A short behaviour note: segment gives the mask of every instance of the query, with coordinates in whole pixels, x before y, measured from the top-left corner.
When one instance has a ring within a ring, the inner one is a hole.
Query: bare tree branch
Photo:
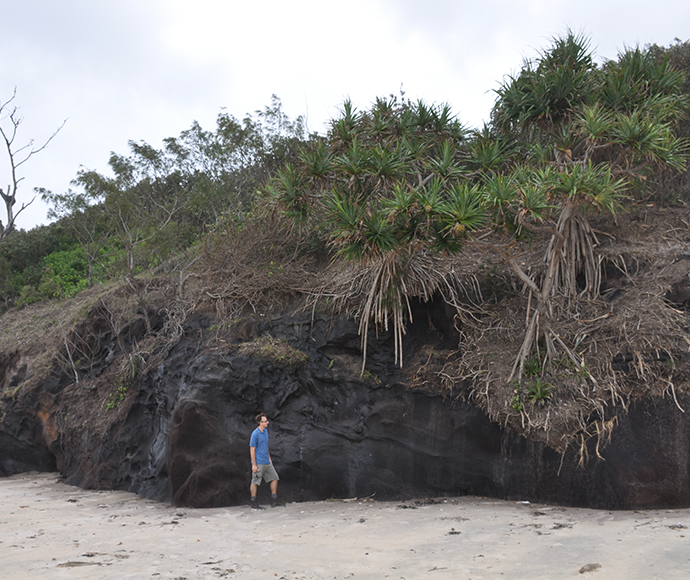
[[[16,94],[16,87],[11,98],[0,104],[0,136],[4,143],[8,158],[10,171],[10,181],[5,191],[0,187],[0,196],[5,204],[6,214],[6,222],[4,226],[0,220],[0,240],[4,238],[14,230],[17,217],[32,204],[36,196],[27,202],[23,202],[18,211],[14,209],[17,199],[19,184],[25,179],[17,173],[19,168],[27,162],[36,154],[44,150],[66,124],[67,118],[62,123],[42,145],[34,147],[34,140],[30,139],[25,145],[19,146],[15,144],[20,126],[23,120],[19,113],[19,108],[13,104]]]

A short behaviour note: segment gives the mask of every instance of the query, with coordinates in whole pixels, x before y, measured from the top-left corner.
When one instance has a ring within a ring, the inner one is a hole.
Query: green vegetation
[[[367,382],[373,385],[380,385],[382,382],[380,378],[375,374],[374,374],[367,370],[363,370],[365,371],[361,373],[362,378]]]
[[[546,346],[546,362],[559,361],[564,349],[572,360],[578,359],[543,321],[556,295],[565,295],[570,301],[582,296],[594,299],[598,294],[601,274],[594,251],[595,239],[588,217],[597,212],[614,213],[620,209],[624,195],[634,195],[645,181],[661,168],[681,169],[685,168],[687,144],[675,133],[688,107],[688,94],[683,91],[684,75],[672,68],[668,59],[656,58],[651,50],[630,49],[600,68],[595,66],[585,38],[569,34],[557,40],[533,62],[527,62],[519,74],[509,79],[499,90],[492,120],[492,130],[496,139],[510,142],[510,161],[503,171],[489,178],[488,189],[491,203],[502,210],[497,217],[506,218],[502,225],[515,236],[544,230],[553,232],[546,256],[547,270],[539,281],[523,270],[509,250],[503,252],[503,257],[536,298],[521,350],[510,377],[521,377],[525,364],[540,342]]]
[[[534,381],[534,382],[528,385],[527,388],[528,397],[531,402],[539,405],[543,405],[545,401],[549,399],[555,388],[554,386],[541,380],[538,376]]]
[[[513,411],[520,413],[525,408],[521,400],[521,385],[516,381],[514,381],[513,388],[513,395],[510,400],[510,406]]]
[[[539,376],[543,370],[542,363],[540,357],[541,353],[537,353],[525,362],[524,369],[524,373],[526,377],[533,378]]]
[[[600,269],[594,252],[595,238],[589,223],[591,214],[618,212],[625,197],[637,194],[657,173],[686,167],[686,142],[676,134],[689,104],[683,74],[653,50],[630,49],[600,68],[595,65],[585,38],[567,33],[500,88],[491,123],[478,132],[461,127],[448,105],[432,105],[395,98],[378,99],[369,111],[356,111],[349,101],[344,104],[341,117],[333,121],[329,134],[303,150],[298,162],[280,170],[267,190],[294,230],[320,235],[345,263],[354,263],[368,273],[360,291],[367,297],[361,310],[361,332],[364,356],[370,323],[383,328],[393,323],[398,361],[402,364],[402,341],[411,296],[426,298],[438,291],[453,295],[445,273],[430,257],[461,252],[468,241],[484,252],[497,253],[535,297],[523,343],[509,379],[522,377],[526,361],[537,354],[537,343],[545,346],[544,364],[559,360],[565,350],[572,360],[579,358],[542,322],[555,296],[596,298],[600,284]],[[536,275],[525,270],[517,259],[515,241],[546,233],[552,236],[546,255],[546,272]]]
[[[435,267],[433,254],[460,251],[468,233],[486,224],[487,218],[479,183],[469,178],[469,131],[461,125],[447,104],[433,105],[392,96],[387,99],[378,99],[370,111],[357,111],[350,102],[345,102],[341,117],[333,121],[328,135],[303,147],[298,161],[281,169],[267,187],[270,203],[278,206],[294,232],[319,238],[346,263],[360,269],[367,280],[362,291],[367,297],[362,311],[360,329],[364,356],[362,372],[366,363],[366,347],[370,323],[387,327],[390,320],[394,329],[396,358],[402,365],[402,338],[411,295],[430,295],[446,286],[442,267]]]
[[[78,243],[70,236],[70,232],[57,223],[47,226],[41,226],[29,231],[17,231],[6,237],[0,244],[0,293],[5,309],[11,305],[20,306],[48,298],[64,298],[73,296],[87,286],[85,257]],[[102,279],[102,274],[99,270],[98,279]]]
[[[213,132],[195,124],[157,149],[144,142],[131,142],[129,155],[113,154],[109,162],[113,178],[82,168],[67,193],[40,192],[52,205],[56,224],[6,236],[0,249],[0,289],[6,307],[16,303],[26,285],[20,305],[37,299],[68,297],[102,279],[122,277],[128,281],[188,249],[219,228],[244,228],[251,220],[277,208],[306,246],[323,247],[323,242],[345,262],[372,270],[369,299],[361,317],[363,338],[367,335],[369,321],[378,326],[393,322],[400,351],[409,297],[442,289],[444,272],[418,261],[419,256],[459,253],[466,243],[478,244],[474,232],[492,230],[505,237],[505,243],[491,242],[492,248],[538,296],[535,321],[553,292],[579,293],[575,277],[581,270],[586,277],[586,294],[596,293],[596,268],[593,264],[588,216],[593,211],[616,212],[624,195],[636,194],[639,183],[660,179],[656,167],[684,168],[685,150],[677,130],[688,131],[684,116],[688,95],[688,43],[626,50],[618,59],[596,67],[585,38],[568,32],[499,88],[490,123],[478,131],[462,126],[449,105],[409,101],[403,96],[377,99],[370,110],[358,111],[347,101],[325,137],[306,136],[302,119],[287,119],[276,96],[268,107],[240,120],[225,112],[219,115]],[[510,239],[529,237],[547,229],[555,230],[548,277],[539,285],[522,271],[510,250]],[[530,330],[519,367],[529,358],[536,337]],[[285,266],[273,262],[269,274]]]
[[[241,228],[256,213],[256,194],[273,172],[297,155],[297,146],[306,140],[303,119],[289,120],[283,112],[280,101],[275,96],[269,106],[240,120],[224,112],[218,116],[215,131],[206,131],[196,123],[178,137],[166,139],[161,150],[142,142],[130,142],[130,155],[113,154],[109,161],[113,178],[85,169],[80,170],[73,182],[74,188],[62,193],[39,190],[44,200],[52,204],[51,216],[58,222],[26,232],[4,229],[0,249],[0,293],[5,309],[49,298],[64,298],[104,280],[121,278],[130,282],[146,271],[157,267],[195,245],[207,234],[228,226]]]
[[[109,394],[104,404],[105,410],[110,411],[117,409],[126,397],[128,389],[125,385],[119,385],[117,389]]]

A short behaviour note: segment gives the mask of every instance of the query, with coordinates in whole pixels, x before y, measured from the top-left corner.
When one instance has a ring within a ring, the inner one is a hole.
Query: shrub
[[[82,248],[73,249],[53,252],[44,258],[45,270],[39,285],[39,293],[48,298],[70,298],[88,286],[88,266],[85,254]]]

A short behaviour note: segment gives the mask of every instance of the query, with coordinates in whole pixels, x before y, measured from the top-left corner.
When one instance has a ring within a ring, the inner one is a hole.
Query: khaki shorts
[[[274,481],[278,481],[279,477],[275,469],[272,464],[258,464],[258,472],[252,474],[251,484],[256,485],[261,485],[262,480],[268,482]]]

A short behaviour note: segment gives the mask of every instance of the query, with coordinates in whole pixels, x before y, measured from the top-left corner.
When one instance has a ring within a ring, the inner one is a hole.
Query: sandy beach
[[[556,579],[562,578],[641,579],[686,579],[690,577],[690,510],[603,511],[469,497],[421,499],[402,502],[377,502],[370,499],[300,503],[257,511],[245,506],[202,510],[173,507],[119,491],[87,491],[62,484],[58,474],[32,473],[0,479],[0,579],[210,579],[214,578],[343,579]]]

